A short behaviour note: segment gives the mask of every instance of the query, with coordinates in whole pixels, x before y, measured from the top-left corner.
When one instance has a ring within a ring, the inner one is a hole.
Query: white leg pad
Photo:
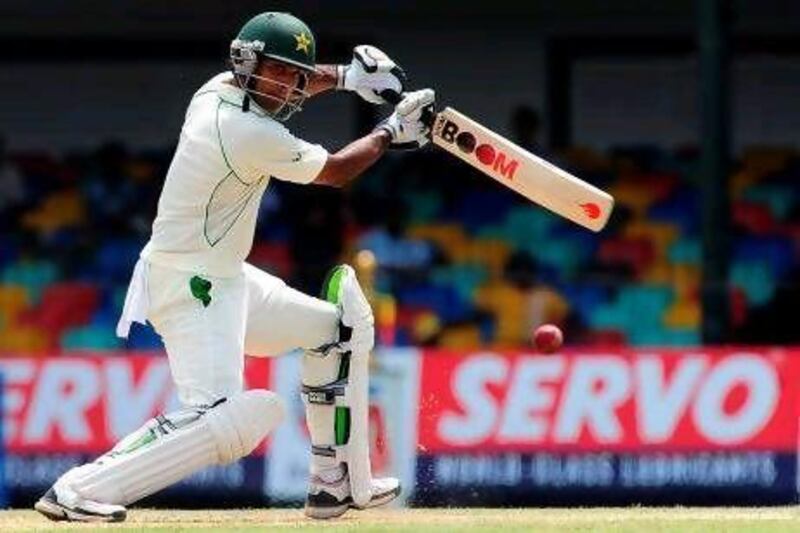
[[[349,406],[351,415],[350,430],[350,439],[347,444],[345,457],[347,461],[353,500],[357,506],[366,506],[372,498],[372,480],[368,428],[368,354],[353,355],[350,371],[350,385],[342,401]]]
[[[341,321],[349,336],[327,350],[306,352],[302,363],[303,398],[307,408],[307,421],[312,443],[312,454],[329,457],[337,462],[346,463],[349,475],[353,502],[357,506],[366,506],[373,496],[368,434],[368,406],[369,356],[374,343],[373,318],[371,310],[359,286],[354,271],[348,266],[341,266],[327,285],[335,294],[329,294],[327,299],[338,304],[341,309]]]
[[[92,463],[71,470],[63,475],[55,484],[67,488],[83,499],[101,503],[127,505],[156,492],[207,466],[232,462],[250,453],[284,417],[285,408],[280,397],[266,390],[252,390],[236,394],[211,408],[189,408],[153,419],[124,439],[112,450]]]

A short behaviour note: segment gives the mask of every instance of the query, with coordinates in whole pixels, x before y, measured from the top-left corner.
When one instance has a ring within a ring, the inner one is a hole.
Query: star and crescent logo
[[[306,32],[302,32],[294,35],[296,42],[296,51],[302,50],[306,55],[310,55],[310,51],[309,47],[312,41],[310,39],[305,33]]]

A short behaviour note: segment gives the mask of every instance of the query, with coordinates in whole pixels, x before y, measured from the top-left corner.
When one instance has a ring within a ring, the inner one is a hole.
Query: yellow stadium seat
[[[752,170],[748,169],[743,169],[731,176],[729,188],[731,194],[734,199],[739,199],[745,190],[757,182],[760,176]]]
[[[525,295],[523,291],[503,281],[489,283],[478,290],[475,303],[479,307],[491,312],[495,318],[495,325],[493,342],[505,342],[509,344],[513,344],[518,341],[520,332],[524,325],[525,319]]]
[[[467,241],[467,237],[463,229],[460,225],[452,224],[427,224],[423,225],[412,226],[407,233],[409,237],[432,241],[451,259],[454,257],[456,250],[463,249],[466,245]]]
[[[676,329],[695,329],[700,327],[701,317],[701,307],[698,301],[690,301],[676,302],[667,309],[663,317],[663,322],[665,326]]]
[[[673,267],[669,264],[663,261],[658,261],[649,266],[643,273],[640,280],[652,284],[667,284],[673,281],[674,274]]]
[[[7,324],[13,323],[17,315],[22,311],[28,308],[30,304],[30,300],[29,295],[25,287],[20,285],[0,285],[0,322]]]
[[[673,274],[672,283],[675,289],[676,294],[678,301],[685,301],[694,297],[698,292],[701,280],[701,271],[699,265],[687,264],[677,264],[673,266]]]
[[[627,206],[638,215],[644,214],[648,207],[653,203],[654,199],[652,192],[645,183],[636,183],[629,181],[623,181],[616,184],[610,188],[610,192],[618,204]]]
[[[133,181],[139,183],[151,181],[158,171],[156,167],[152,162],[141,160],[137,160],[131,162],[127,167],[127,172]]]
[[[15,352],[23,352],[27,354],[34,352],[41,352],[45,350],[49,347],[49,338],[46,332],[31,326],[14,326],[7,327],[0,332],[0,351]]]
[[[480,331],[477,326],[470,324],[465,325],[451,326],[443,330],[439,338],[439,347],[450,349],[473,349],[481,345],[481,340]]]
[[[612,162],[606,155],[601,153],[594,149],[583,146],[575,146],[558,151],[559,159],[568,161],[572,167],[591,172],[597,172],[610,171],[612,166]]]
[[[741,159],[743,167],[760,177],[766,174],[778,171],[784,168],[790,159],[798,155],[797,151],[791,148],[772,147],[762,146],[753,146],[744,150]]]
[[[414,321],[411,329],[412,339],[415,344],[427,344],[441,332],[442,326],[440,319],[434,312],[426,312],[420,314]]]
[[[476,239],[468,244],[468,246],[460,250],[463,255],[453,258],[458,262],[466,262],[478,264],[484,266],[487,270],[490,277],[497,278],[502,276],[505,265],[511,252],[511,248],[509,244],[504,241],[496,239]]]
[[[642,220],[638,220],[630,223],[624,230],[624,236],[632,238],[646,238],[653,242],[657,258],[662,259],[666,258],[668,248],[675,240],[679,235],[680,231],[678,226],[674,224],[658,222],[650,222]]]
[[[77,226],[85,220],[85,207],[83,199],[78,190],[68,190],[49,195],[35,210],[24,214],[22,221],[24,227],[44,233],[49,233],[64,227]]]
[[[493,346],[516,347],[527,346],[530,341],[530,336],[534,327],[547,323],[562,324],[571,310],[568,302],[558,291],[546,286],[539,286],[524,290],[506,282],[491,282],[478,290],[475,303],[478,307],[492,313],[495,319],[494,335],[492,341]]]

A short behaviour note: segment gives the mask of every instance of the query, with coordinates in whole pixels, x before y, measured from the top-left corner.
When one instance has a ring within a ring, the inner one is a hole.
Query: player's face
[[[274,111],[286,102],[297,104],[303,97],[303,93],[307,84],[307,75],[302,69],[281,62],[269,60],[262,60],[257,70],[258,79],[257,84],[257,90],[264,95],[270,97],[262,104],[267,110]]]

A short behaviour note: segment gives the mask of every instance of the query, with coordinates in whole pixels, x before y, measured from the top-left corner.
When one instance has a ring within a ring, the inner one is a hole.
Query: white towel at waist
[[[136,264],[129,284],[124,304],[123,310],[116,328],[116,333],[118,337],[127,338],[132,323],[137,322],[141,324],[145,324],[149,310],[149,299],[146,272],[146,264],[144,260],[140,258]]]

